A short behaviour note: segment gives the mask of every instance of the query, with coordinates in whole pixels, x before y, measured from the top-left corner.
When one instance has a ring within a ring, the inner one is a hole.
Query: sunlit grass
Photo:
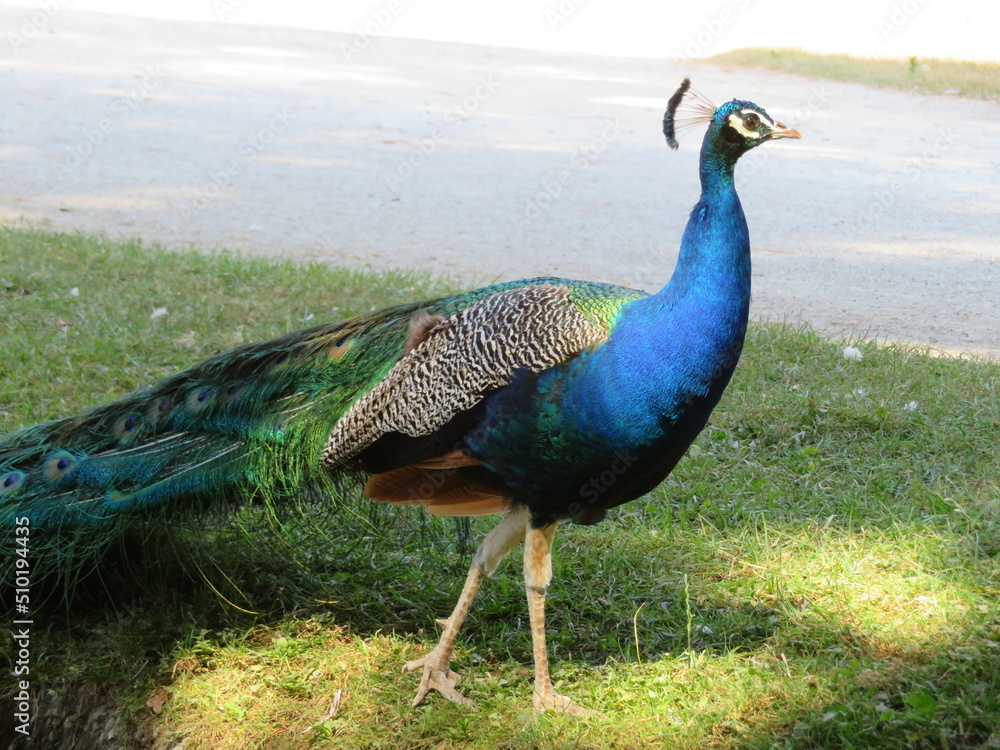
[[[292,519],[282,536],[258,527],[253,545],[237,529],[196,527],[170,538],[179,549],[199,551],[186,566],[167,558],[137,579],[111,572],[65,609],[58,605],[38,614],[36,685],[62,695],[111,694],[136,742],[168,747],[184,738],[184,748],[643,748],[1000,747],[1000,402],[1000,365],[859,342],[864,360],[846,360],[840,345],[805,329],[756,324],[730,390],[694,448],[664,485],[597,526],[560,529],[548,613],[550,650],[558,689],[604,715],[573,720],[531,713],[531,647],[517,553],[485,585],[460,640],[454,666],[479,713],[431,697],[419,708],[409,706],[418,680],[399,666],[434,646],[437,618],[448,612],[460,588],[472,548],[448,521],[360,502],[331,517]],[[415,274],[374,275],[232,257],[170,252],[82,236],[9,229],[0,234],[1,423],[8,429],[82,410],[242,341],[264,339],[307,324],[443,291],[447,285]],[[478,535],[492,522],[481,518],[472,525]],[[242,519],[253,534],[253,510]]]
[[[738,65],[764,68],[816,78],[838,81],[861,83],[929,94],[955,93],[970,97],[1000,101],[1000,64],[911,57],[906,60],[859,58],[846,55],[822,55],[791,49],[748,48],[730,51],[708,58],[707,62],[717,65]]]
[[[557,585],[554,594],[557,666],[555,675],[559,688],[605,713],[606,717],[574,721],[530,715],[529,643],[502,638],[504,626],[481,613],[471,621],[476,633],[459,651],[455,668],[466,675],[466,692],[482,704],[479,715],[437,700],[413,710],[408,706],[415,682],[398,672],[399,665],[428,648],[419,637],[379,634],[357,639],[326,619],[289,618],[281,625],[256,630],[228,644],[202,641],[183,649],[172,684],[167,722],[195,748],[240,748],[265,738],[263,747],[293,747],[296,735],[335,740],[340,747],[413,747],[428,739],[481,747],[530,747],[537,742],[573,747],[704,747],[707,740],[718,746],[741,747],[794,730],[824,733],[853,712],[869,711],[871,727],[861,722],[853,731],[916,729],[938,715],[954,660],[972,667],[977,679],[955,685],[965,701],[979,685],[983,701],[1000,680],[988,671],[998,658],[996,606],[951,546],[960,539],[915,528],[845,533],[813,526],[794,532],[758,524],[735,536],[704,528],[662,537],[650,548],[641,529],[614,529],[601,537],[631,548],[625,556],[648,554],[657,577],[635,572],[641,660],[629,642],[609,660],[587,650],[588,632],[595,620],[608,629],[608,607],[613,610],[619,636],[630,642],[628,592],[610,592],[604,615],[584,613],[574,604],[593,595],[577,583]],[[615,553],[576,543],[585,532],[574,530],[560,550],[559,580],[586,557]],[[670,579],[673,570],[700,561],[704,567],[684,601],[684,581]],[[705,544],[716,552],[709,560],[687,557]],[[650,654],[646,642],[677,648]],[[519,610],[519,600],[502,602],[504,610]],[[516,566],[508,566],[503,579],[516,579]],[[693,613],[691,633],[685,628],[688,612]],[[327,719],[335,698],[339,711]],[[995,717],[996,703],[982,718]]]

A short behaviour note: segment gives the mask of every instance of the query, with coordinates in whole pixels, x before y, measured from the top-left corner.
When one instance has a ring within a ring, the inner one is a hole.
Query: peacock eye
[[[752,113],[747,115],[744,119],[744,124],[747,128],[752,130],[757,128],[760,123],[759,117],[755,114]]]

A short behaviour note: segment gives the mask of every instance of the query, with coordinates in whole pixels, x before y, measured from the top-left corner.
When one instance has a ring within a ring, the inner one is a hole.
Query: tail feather
[[[315,328],[266,343],[246,346],[217,356],[185,372],[82,415],[28,428],[0,438],[0,524],[13,526],[17,518],[27,518],[33,526],[45,528],[101,527],[120,517],[219,505],[241,495],[279,501],[322,479],[316,457],[333,425],[347,407],[374,384],[404,345],[408,334],[406,309],[398,315],[383,315]],[[353,338],[369,338],[366,357],[351,357],[350,348],[361,349]]]

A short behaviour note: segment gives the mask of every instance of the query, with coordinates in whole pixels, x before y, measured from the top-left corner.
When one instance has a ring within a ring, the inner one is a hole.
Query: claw
[[[437,690],[445,698],[453,703],[472,707],[476,706],[475,702],[460,693],[455,687],[461,679],[460,675],[450,669],[450,660],[435,649],[424,657],[403,664],[403,671],[410,672],[423,668],[422,678],[412,705],[417,706],[422,702],[430,690]]]
[[[533,692],[533,705],[536,711],[543,712],[550,710],[572,716],[601,716],[597,711],[580,706],[569,698],[550,690],[543,693]]]

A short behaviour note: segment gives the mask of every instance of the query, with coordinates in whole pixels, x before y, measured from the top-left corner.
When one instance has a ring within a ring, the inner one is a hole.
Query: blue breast
[[[671,280],[659,294],[630,303],[624,307],[608,341],[561,370],[555,369],[541,376],[542,385],[552,378],[566,381],[559,389],[562,417],[581,431],[619,447],[646,445],[670,438],[673,430],[694,410],[711,411],[730,378],[741,351],[746,330],[750,295],[749,237],[738,198],[731,185],[708,201],[703,199],[692,212],[682,243],[680,259]]]

